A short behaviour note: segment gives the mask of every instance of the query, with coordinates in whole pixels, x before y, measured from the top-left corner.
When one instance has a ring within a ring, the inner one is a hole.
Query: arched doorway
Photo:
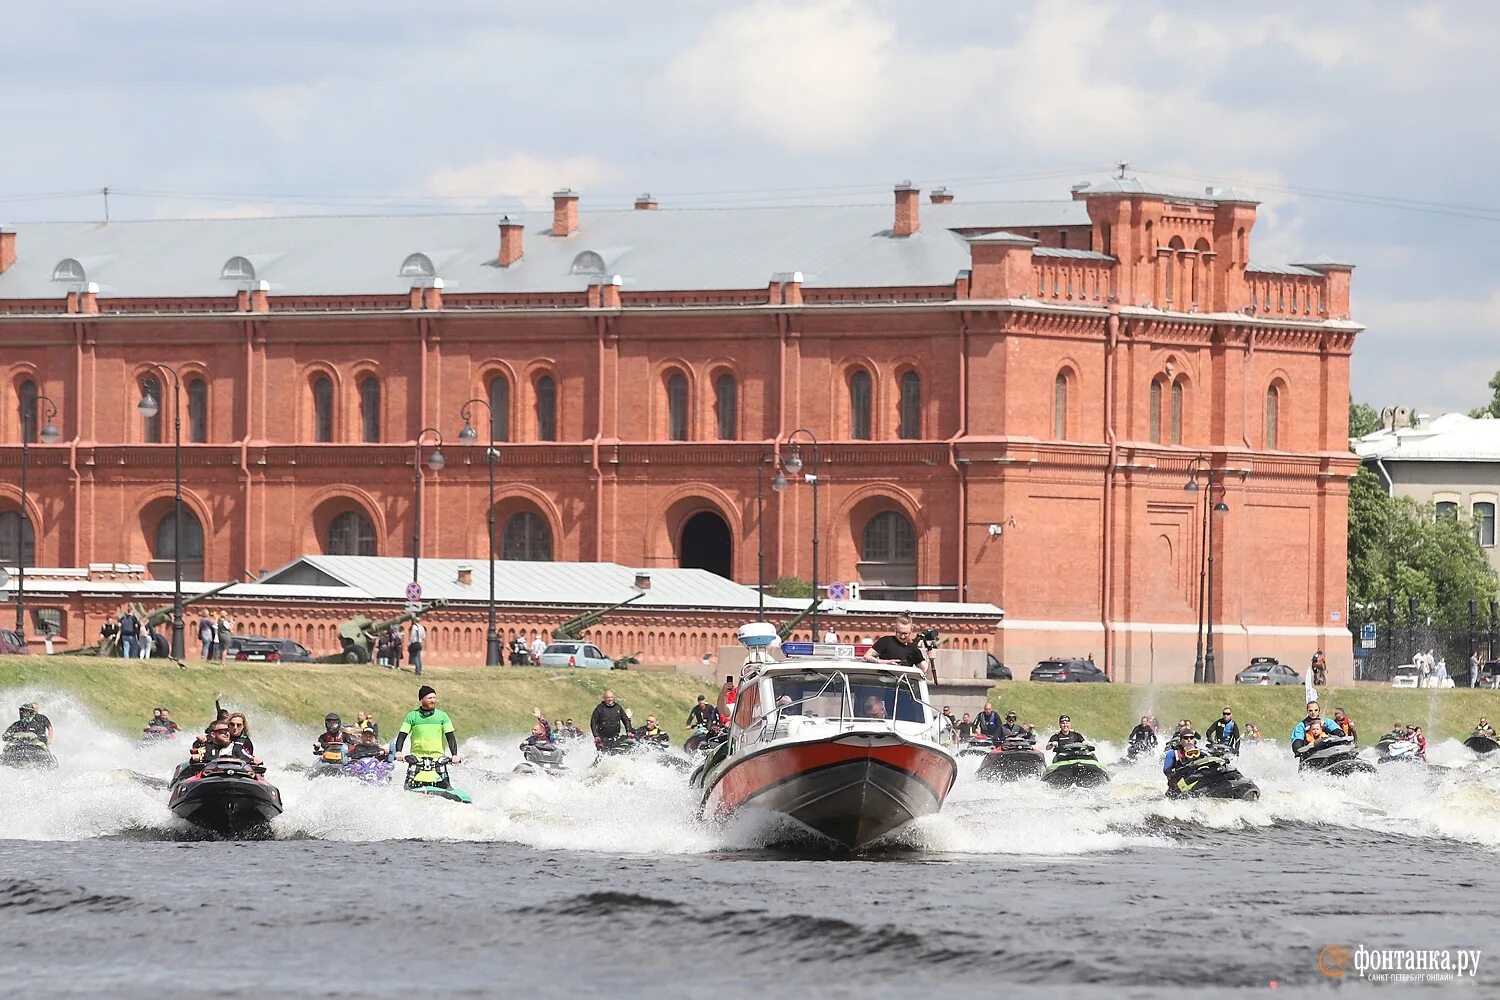
[[[679,565],[683,568],[696,568],[703,569],[725,578],[732,578],[732,538],[729,526],[719,514],[707,510],[692,514],[683,525],[679,547]]]

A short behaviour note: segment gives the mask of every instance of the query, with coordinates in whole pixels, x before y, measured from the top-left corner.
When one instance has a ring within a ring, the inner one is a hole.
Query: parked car
[[[20,635],[12,629],[0,629],[0,654],[24,654],[29,652],[26,645],[22,640]]]
[[[1253,657],[1250,664],[1236,675],[1235,682],[1239,684],[1273,685],[1302,685],[1301,675],[1293,668],[1278,661],[1273,657]]]
[[[1013,680],[1012,671],[992,654],[987,653],[987,659],[986,678],[992,680]]]
[[[226,658],[241,662],[312,662],[313,654],[305,647],[293,640],[282,638],[241,636],[232,638],[226,650]]]
[[[550,643],[540,657],[540,665],[544,667],[574,667],[596,669],[612,669],[615,665],[613,659],[607,656],[592,643],[563,641]]]
[[[1031,671],[1030,680],[1034,682],[1049,682],[1108,683],[1109,679],[1102,670],[1087,660],[1073,658],[1043,660]]]
[[[1483,688],[1500,688],[1500,660],[1492,660],[1484,663],[1480,666],[1478,682],[1477,686]]]

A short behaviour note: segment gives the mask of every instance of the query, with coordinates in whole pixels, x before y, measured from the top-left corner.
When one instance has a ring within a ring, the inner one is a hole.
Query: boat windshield
[[[842,671],[837,673],[817,672],[775,675],[772,682],[775,703],[783,714],[838,719],[896,720],[901,722],[926,723],[923,704],[918,699],[910,678],[883,673]],[[848,703],[843,679],[847,679]]]

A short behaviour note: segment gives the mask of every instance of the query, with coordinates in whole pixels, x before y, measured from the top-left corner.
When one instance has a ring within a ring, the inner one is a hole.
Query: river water
[[[1152,763],[1120,769],[1106,789],[1059,792],[1036,783],[997,785],[975,780],[970,758],[943,813],[916,826],[902,846],[852,859],[758,845],[754,828],[700,823],[681,773],[649,762],[616,759],[557,778],[509,773],[519,758],[513,740],[467,739],[453,780],[473,794],[472,807],[290,772],[283,764],[308,759],[312,734],[252,715],[257,748],[286,800],[271,841],[205,843],[166,810],[166,793],[142,778],[168,776],[182,747],[139,747],[98,727],[64,697],[42,697],[57,728],[57,772],[0,771],[0,966],[9,995],[222,996],[496,996],[522,989],[567,995],[904,997],[957,990],[1030,997],[1161,997],[1177,990],[1322,995],[1336,989],[1409,993],[1413,985],[1324,976],[1318,958],[1327,944],[1383,948],[1486,948],[1500,919],[1500,763],[1475,762],[1457,742],[1434,747],[1435,767],[1333,781],[1297,773],[1283,748],[1249,747],[1240,768],[1263,788],[1259,803],[1167,801]],[[1423,984],[1424,992],[1498,989],[1500,954],[1481,958],[1477,979]]]

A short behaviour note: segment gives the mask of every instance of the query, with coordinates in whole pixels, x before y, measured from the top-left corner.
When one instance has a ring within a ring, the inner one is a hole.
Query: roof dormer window
[[[407,278],[434,278],[436,273],[432,260],[425,254],[419,252],[411,254],[405,258],[400,269],[400,276]]]
[[[69,258],[61,261],[54,267],[51,280],[58,282],[76,282],[81,283],[87,281],[87,274],[81,263],[77,259]]]
[[[592,251],[582,251],[575,257],[570,268],[570,273],[576,275],[603,276],[606,271],[605,261],[600,254]]]
[[[257,280],[254,265],[246,258],[242,256],[235,256],[228,260],[221,269],[220,280],[251,281]]]

